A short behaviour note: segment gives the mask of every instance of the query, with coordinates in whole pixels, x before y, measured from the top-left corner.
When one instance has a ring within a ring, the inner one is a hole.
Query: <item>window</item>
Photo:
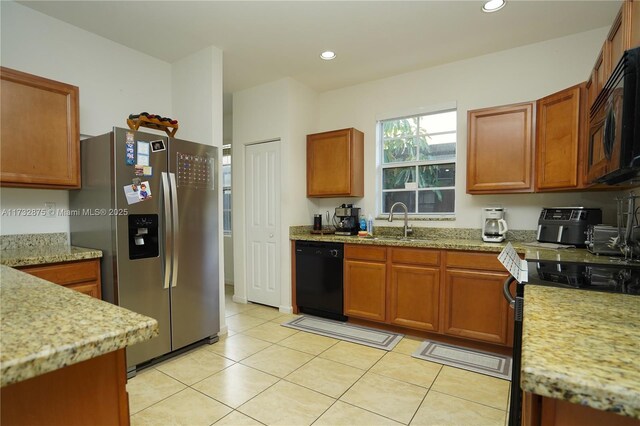
[[[455,201],[456,142],[457,138],[456,127],[457,118],[456,110],[447,110],[429,114],[404,117],[380,121],[378,134],[380,139],[381,159],[381,213],[388,213],[394,202],[403,202],[407,207],[410,214],[423,215],[450,214],[454,213]]]
[[[231,235],[231,145],[223,145],[222,168],[222,179],[223,201],[223,230],[225,235]]]

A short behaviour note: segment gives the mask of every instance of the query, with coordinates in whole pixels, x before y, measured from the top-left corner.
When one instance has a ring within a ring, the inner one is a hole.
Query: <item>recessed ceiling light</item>
[[[482,11],[487,12],[494,12],[499,10],[505,6],[506,2],[505,0],[490,0],[486,2],[482,8]]]
[[[335,52],[331,51],[325,51],[320,54],[321,59],[326,60],[331,60],[335,58],[336,56]]]

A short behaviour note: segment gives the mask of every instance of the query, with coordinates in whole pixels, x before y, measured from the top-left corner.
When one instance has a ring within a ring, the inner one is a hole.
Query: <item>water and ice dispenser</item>
[[[157,214],[147,214],[143,215],[137,214],[128,216],[129,244],[129,259],[134,260],[159,256],[158,233],[158,227],[159,219]]]

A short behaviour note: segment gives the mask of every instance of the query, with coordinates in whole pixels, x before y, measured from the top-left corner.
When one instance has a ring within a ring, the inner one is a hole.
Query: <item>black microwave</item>
[[[596,183],[615,184],[626,182],[636,179],[640,174],[640,47],[626,51],[592,105],[590,113],[590,123],[588,157],[589,170],[588,175],[589,180]]]

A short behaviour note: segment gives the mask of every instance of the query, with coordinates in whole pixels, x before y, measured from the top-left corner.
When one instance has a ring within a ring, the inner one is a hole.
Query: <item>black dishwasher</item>
[[[346,321],[347,317],[343,315],[343,260],[344,254],[343,243],[329,243],[306,241],[296,241],[296,302],[300,312],[308,314],[341,321]]]

